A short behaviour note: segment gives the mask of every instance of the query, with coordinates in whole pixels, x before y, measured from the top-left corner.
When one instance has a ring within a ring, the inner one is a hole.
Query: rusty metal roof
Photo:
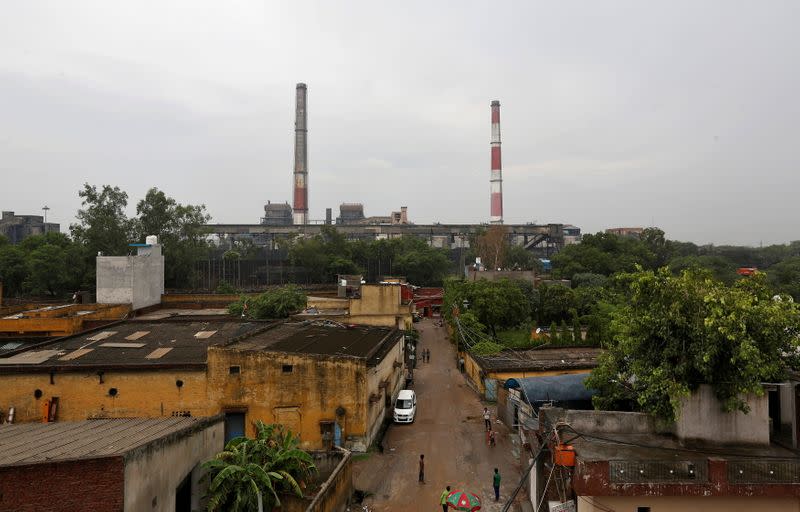
[[[327,326],[302,323],[288,323],[279,325],[243,339],[226,347],[235,350],[262,350],[330,356],[342,356],[366,359],[369,366],[377,364],[396,344],[402,335],[399,330],[384,327],[364,326]]]
[[[484,356],[472,355],[473,359],[480,365],[483,370],[488,372],[517,371],[551,371],[595,368],[597,364],[597,359],[603,349],[587,347],[564,347],[522,350],[504,350],[498,354]]]
[[[124,321],[88,332],[44,342],[34,346],[27,345],[25,351],[12,351],[0,358],[0,373],[24,371],[76,371],[89,368],[108,369],[118,367],[129,368],[163,366],[205,367],[207,359],[207,347],[229,343],[237,338],[267,327],[271,324],[265,322],[173,320],[159,321]],[[136,342],[127,341],[136,334]]]
[[[183,417],[152,419],[103,419],[72,422],[6,424],[0,425],[0,467],[16,466],[119,456],[123,456],[131,451],[167,437],[185,435],[221,421],[221,415],[210,418],[189,418]]]
[[[0,374],[5,373],[126,369],[183,368],[206,368],[208,347],[223,346],[232,350],[260,350],[310,354],[326,356],[342,356],[366,359],[369,366],[379,363],[402,336],[402,332],[390,328],[366,326],[348,326],[331,322],[332,326],[318,325],[314,323],[283,323],[229,320],[223,321],[185,320],[123,321],[84,333],[52,340],[10,351],[0,359]],[[133,336],[137,341],[128,341]]]

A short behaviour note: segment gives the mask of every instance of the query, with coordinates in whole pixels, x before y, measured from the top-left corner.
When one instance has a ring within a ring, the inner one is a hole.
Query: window
[[[229,374],[232,375],[237,375],[241,373],[241,369],[240,366],[230,366],[229,369]]]
[[[226,412],[224,419],[225,439],[225,443],[236,437],[240,437],[245,435],[245,412]]]
[[[293,365],[282,365],[282,373],[292,373],[293,371]]]
[[[651,512],[651,507],[647,506],[641,506],[637,507],[637,512]]]

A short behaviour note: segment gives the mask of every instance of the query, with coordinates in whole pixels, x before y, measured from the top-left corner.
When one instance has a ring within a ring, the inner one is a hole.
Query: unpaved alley
[[[405,425],[390,424],[383,441],[384,452],[358,457],[354,467],[355,484],[357,489],[371,493],[365,502],[374,511],[425,510],[442,510],[438,505],[440,494],[448,484],[453,489],[465,489],[479,495],[483,503],[483,511],[499,511],[510,493],[519,481],[518,445],[514,443],[508,427],[493,421],[495,430],[499,432],[497,446],[487,446],[483,419],[481,415],[484,405],[457,369],[454,347],[447,341],[444,327],[436,327],[431,320],[426,319],[417,324],[420,335],[419,350],[431,349],[431,363],[418,362],[413,387],[419,397],[416,422]],[[500,502],[495,502],[492,484],[492,474],[495,467],[499,469],[502,477]],[[426,484],[418,484],[418,461],[420,453],[425,455]],[[494,420],[494,407],[489,407]]]

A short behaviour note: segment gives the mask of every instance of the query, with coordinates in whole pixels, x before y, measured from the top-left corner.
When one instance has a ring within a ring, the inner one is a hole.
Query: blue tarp
[[[584,382],[589,374],[568,374],[555,376],[519,378],[506,379],[504,386],[507,389],[519,389],[525,396],[530,403],[539,402],[566,402],[589,401],[596,392],[585,387]]]

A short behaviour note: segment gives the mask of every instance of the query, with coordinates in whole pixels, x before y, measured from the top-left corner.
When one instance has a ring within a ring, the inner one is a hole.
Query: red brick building
[[[199,465],[222,449],[224,436],[222,416],[212,418],[187,418],[90,420],[78,422],[9,424],[0,425],[0,510],[10,512],[39,512],[43,511],[70,512],[112,512],[152,510],[185,511],[198,509],[203,491],[199,481],[202,475]]]

